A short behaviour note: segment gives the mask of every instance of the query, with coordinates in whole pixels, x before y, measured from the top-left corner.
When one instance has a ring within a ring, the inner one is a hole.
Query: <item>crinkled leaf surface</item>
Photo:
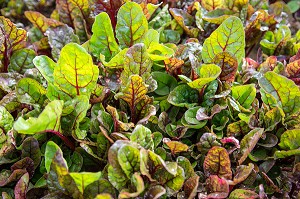
[[[250,153],[254,148],[256,145],[258,141],[261,137],[264,131],[265,130],[261,128],[258,128],[251,130],[248,134],[244,136],[240,143],[240,152],[241,156],[239,160],[238,161],[239,164],[242,164],[246,159]]]
[[[60,57],[58,61],[58,66],[54,70],[54,84],[60,90],[69,95],[74,97],[77,95],[83,95],[90,96],[91,92],[94,90],[98,76],[99,71],[97,67],[93,64],[91,56],[86,52],[84,48],[74,43],[69,43],[61,50]]]
[[[219,78],[220,78],[221,81],[231,82],[230,83],[234,81],[236,72],[238,68],[238,64],[236,58],[233,56],[228,52],[220,52],[222,53],[218,53],[214,58],[213,61],[216,65],[220,66],[222,71]]]
[[[227,179],[231,179],[232,177],[231,164],[228,153],[227,152],[225,148],[217,146],[213,146],[208,152],[208,153],[205,158],[203,167],[205,172],[209,175],[218,175],[220,178],[223,177]]]
[[[279,107],[281,107],[286,114],[292,114],[298,111],[299,111],[300,105],[299,100],[300,102],[300,92],[298,86],[291,80],[285,77],[275,73],[276,72],[269,71],[261,78],[259,79],[259,83],[260,87],[264,89],[265,92],[273,96],[276,100]],[[262,100],[266,103],[267,103],[264,99]]]
[[[244,52],[245,44],[245,34],[243,30],[243,25],[240,19],[236,17],[229,17],[211,34],[209,38],[206,39],[203,45],[202,56],[203,59],[205,63],[211,63],[217,54],[224,52],[227,52],[234,56],[235,56],[238,61],[239,64],[245,56],[245,50]]]
[[[116,36],[120,45],[121,48],[127,47],[131,47],[132,45],[140,42],[143,38],[148,30],[148,25],[147,20],[142,10],[142,9],[137,3],[133,2],[127,2],[120,8],[117,15]]]
[[[100,55],[101,54],[105,56],[105,60],[107,61],[111,59],[119,50],[119,47],[115,39],[113,30],[109,16],[107,13],[103,12],[104,13],[101,13],[95,17],[95,21],[93,25],[92,30],[93,34],[90,40],[90,45],[91,51],[95,57],[99,57]]]
[[[139,125],[136,126],[132,132],[131,137],[130,135],[130,140],[135,142],[139,144],[146,149],[148,149],[153,150],[154,146],[154,144],[151,133],[151,130],[144,126],[139,124]]]
[[[281,136],[279,145],[281,149],[289,150],[298,149],[300,146],[300,129],[295,129],[291,130],[288,130],[284,132]]]
[[[63,105],[63,101],[57,100],[56,100],[49,103],[37,118],[31,117],[29,119],[25,120],[24,118],[20,117],[18,119],[14,124],[14,129],[20,133],[25,134],[31,134],[31,135],[39,132],[43,132],[45,130],[59,130],[60,126],[60,119],[62,112]]]
[[[232,95],[243,107],[247,109],[250,108],[250,107],[256,96],[256,89],[254,84],[247,84],[249,85],[245,85],[235,86],[231,88],[232,94]]]
[[[1,106],[0,107],[0,128],[4,130],[6,132],[7,132],[12,129],[13,126],[14,120],[13,116],[9,113],[5,107]]]
[[[36,169],[39,165],[41,161],[41,151],[39,146],[39,142],[34,138],[32,137],[27,137],[23,142],[22,147],[22,151],[21,158],[23,158],[27,157],[31,158],[34,164],[34,169]]]
[[[10,59],[10,63],[8,67],[8,71],[11,72],[17,72],[21,74],[23,74],[25,73],[27,69],[34,68],[34,65],[32,61],[35,57],[36,55],[35,51],[34,51],[30,49],[21,49],[15,52],[14,52]]]
[[[136,148],[129,145],[123,145],[118,151],[117,159],[122,169],[128,178],[130,179],[133,174],[138,171],[139,171],[140,163],[140,159],[139,150]]]
[[[198,73],[199,73],[199,78],[193,81],[188,83],[189,86],[196,89],[201,89],[207,84],[216,79],[221,73],[221,68],[214,64],[203,64],[200,69]]]

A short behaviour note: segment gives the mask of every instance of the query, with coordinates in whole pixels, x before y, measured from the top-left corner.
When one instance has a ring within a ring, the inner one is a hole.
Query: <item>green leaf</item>
[[[237,167],[233,180],[233,184],[235,185],[242,182],[247,179],[249,175],[250,175],[254,168],[254,164],[250,163],[249,162],[248,166],[244,165],[241,165]]]
[[[205,63],[211,63],[217,54],[224,52],[227,52],[235,56],[239,64],[245,56],[245,34],[243,30],[243,25],[240,19],[233,16],[228,18],[211,34],[209,38],[206,39],[203,45],[202,53],[202,57]]]
[[[214,10],[213,10],[205,14],[202,18],[203,19],[206,21],[211,22],[209,23],[219,24],[217,25],[221,24],[221,23],[232,15],[234,14],[234,12],[226,9],[219,8]]]
[[[250,153],[254,148],[256,145],[258,141],[261,137],[264,131],[264,129],[260,128],[256,128],[252,130],[249,133],[243,137],[240,143],[240,154],[241,156],[239,160],[238,161],[239,164],[242,164],[246,159]]]
[[[208,153],[205,158],[203,167],[206,174],[209,175],[217,175],[221,178],[223,177],[227,179],[231,179],[232,177],[231,164],[228,153],[225,148],[217,146],[213,146],[208,152]]]
[[[29,78],[22,78],[18,83],[16,87],[16,92],[18,99],[21,103],[29,104],[35,106],[42,106],[45,100],[47,99],[46,94],[46,90],[40,83],[33,79]]]
[[[94,56],[98,58],[101,54],[105,56],[106,61],[110,60],[113,56],[119,52],[119,47],[115,39],[113,29],[111,23],[111,21],[107,13],[103,12],[101,13],[95,17],[95,21],[93,24],[92,30],[93,34],[90,40],[90,48],[93,55]]]
[[[118,156],[117,154],[118,161],[122,169],[128,178],[130,179],[132,175],[140,170],[140,157],[139,150],[136,148],[129,145],[125,145],[121,147],[120,148],[118,151]]]
[[[221,145],[217,140],[217,138],[215,134],[209,133],[204,133],[201,137],[199,142],[197,143],[197,147],[198,151],[199,151],[204,154],[210,150],[213,146],[221,146]]]
[[[161,72],[156,71],[151,73],[152,77],[157,81],[158,86],[156,90],[154,92],[159,95],[167,95],[177,86],[177,82],[175,78],[167,73]]]
[[[84,48],[77,44],[73,43],[70,43],[62,48],[60,56],[57,67],[55,67],[53,77],[54,75],[54,85],[60,90],[69,95],[73,97],[80,95],[85,95],[89,97],[92,92],[96,86],[97,81],[99,72],[98,67],[94,65],[91,56],[86,52]]]
[[[177,164],[181,167],[182,167],[185,173],[185,178],[186,180],[193,176],[195,174],[194,169],[190,162],[186,157],[180,156],[176,159]]]
[[[112,57],[110,61],[108,62],[105,61],[105,56],[101,54],[100,55],[100,59],[103,64],[105,67],[114,68],[124,68],[125,61],[124,57],[125,57],[128,50],[128,48],[126,48],[124,49],[119,52],[113,57]]]
[[[54,68],[58,67],[57,66],[57,65],[53,60],[48,57],[44,55],[40,55],[42,56],[36,56],[33,60],[33,62],[35,66],[40,72],[47,81],[49,83],[54,83],[54,76],[53,78]]]
[[[143,179],[140,175],[139,173],[134,173],[131,178],[131,181],[134,186],[136,190],[136,192],[132,193],[131,193],[126,190],[122,190],[119,195],[118,197],[121,199],[124,198],[133,198],[138,196],[144,191],[145,187]]]
[[[13,53],[13,54],[10,59],[10,63],[8,66],[8,72],[17,72],[21,74],[24,74],[28,68],[29,69],[34,68],[34,64],[32,62],[36,55],[35,51],[34,51],[30,49],[21,49]]]
[[[59,130],[60,126],[60,118],[62,113],[63,101],[57,100],[50,102],[41,113],[38,118],[36,118],[30,117],[30,118],[26,120],[20,116],[14,124],[14,129],[19,133],[32,135],[39,132],[43,132],[45,130]]]
[[[99,180],[95,181],[87,186],[86,187],[84,190],[84,198],[89,199],[94,199],[98,194],[105,193],[109,194],[115,198],[116,192],[114,188],[108,180],[101,178]]]
[[[231,87],[232,95],[243,107],[247,109],[251,107],[251,105],[254,100],[256,96],[256,89],[254,84],[250,84],[246,85],[242,85]]]
[[[86,187],[92,183],[100,179],[100,178],[102,174],[101,172],[95,172],[97,173],[89,172],[81,172],[79,173],[70,173],[70,175],[73,179],[77,186],[78,190],[82,193],[83,193]]]
[[[221,67],[222,73],[221,71],[220,77],[219,77],[221,81],[225,81],[231,83],[234,81],[237,69],[238,69],[238,63],[235,56],[232,55],[228,52],[222,52],[217,54],[216,54],[213,60],[213,63]]]
[[[197,90],[192,88],[186,84],[182,84],[178,86],[172,91],[171,91],[167,99],[169,103],[175,106],[184,107],[191,107],[195,105],[198,101],[198,92]]]
[[[14,120],[13,116],[7,111],[5,107],[1,106],[0,107],[0,128],[2,128],[6,133],[10,130],[12,129]]]
[[[109,165],[108,168],[108,179],[110,182],[116,189],[120,191],[121,189],[125,188],[128,181],[127,177],[126,176],[122,170],[122,169],[117,167],[115,168],[111,165]]]
[[[137,143],[143,147],[143,148],[153,150],[154,148],[154,143],[152,137],[151,130],[146,127],[145,127],[142,125],[138,124],[134,129],[132,132],[131,137],[130,135],[130,140]]]
[[[39,145],[39,142],[33,137],[29,137],[25,139],[22,144],[22,151],[21,158],[23,158],[28,157],[32,159],[34,163],[34,169],[36,169],[39,165],[41,161],[41,153]]]
[[[259,80],[259,84],[262,89],[268,94],[269,94],[275,98],[279,107],[283,109],[284,113],[288,114],[290,115],[299,111],[300,107],[300,92],[298,86],[291,80],[287,79],[287,78],[275,73],[276,72],[269,71],[261,78]],[[263,102],[267,104],[269,103],[267,102],[266,102],[264,98],[262,98]]]
[[[244,189],[234,189],[236,190],[232,191],[229,197],[229,199],[255,199],[259,198],[259,195],[253,191]]]
[[[146,18],[141,8],[137,3],[133,2],[127,2],[120,8],[117,15],[116,36],[122,49],[126,47],[130,47],[135,44],[141,42],[144,37],[146,33],[148,30],[148,23]]]
[[[158,61],[165,60],[169,58],[174,54],[174,50],[173,49],[166,46],[167,45],[159,44],[152,44],[147,50],[147,51],[149,54],[150,59],[154,61]]]
[[[193,81],[188,83],[189,86],[196,89],[200,89],[204,88],[204,86],[216,79],[221,73],[221,68],[214,64],[203,64],[200,69],[198,73],[199,73],[199,78]]]
[[[207,10],[209,11],[214,10],[218,8],[220,8],[224,6],[223,1],[221,0],[203,0],[202,2],[201,0],[201,5]]]
[[[126,54],[124,64],[124,69],[121,75],[122,84],[126,85],[129,80],[131,75],[138,75],[143,78],[144,82],[145,81],[150,77],[151,68],[153,64],[152,60],[150,59],[148,54],[146,50],[146,46],[144,44],[140,43],[134,45],[129,48]]]
[[[283,119],[285,115],[284,114],[282,109],[278,107],[276,107],[270,110],[266,113],[265,113],[263,121],[264,121],[265,132],[266,131],[272,131]]]
[[[145,197],[143,198],[147,199],[151,199],[155,198],[157,199],[164,195],[166,192],[165,188],[159,185],[153,185],[155,186],[151,186],[145,194]]]
[[[281,136],[279,145],[281,149],[288,150],[298,149],[300,146],[300,129],[295,129],[291,130],[288,130],[284,132]]]
[[[51,164],[55,155],[58,152],[56,151],[60,151],[61,154],[62,152],[60,148],[56,143],[52,141],[48,141],[46,146],[45,153],[45,166],[47,173],[49,173]]]
[[[48,38],[48,43],[50,44],[51,50],[52,55],[55,60],[58,60],[59,58],[60,52],[63,47],[69,43],[73,42],[76,43],[80,43],[77,35],[75,35],[73,29],[67,26],[67,25],[64,25],[60,26],[52,28],[48,28],[45,34]]]
[[[293,149],[295,150],[281,151],[276,151],[274,154],[274,158],[276,159],[280,158],[284,158],[292,156],[299,156],[300,154],[300,149]]]

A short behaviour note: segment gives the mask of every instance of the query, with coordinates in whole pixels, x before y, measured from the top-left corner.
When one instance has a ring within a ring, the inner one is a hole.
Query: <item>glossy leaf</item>
[[[273,96],[276,100],[279,107],[283,109],[283,111],[287,114],[292,114],[298,111],[300,107],[299,104],[300,97],[300,93],[299,89],[292,80],[287,79],[287,78],[270,71],[270,72],[265,73],[264,77],[260,78],[259,81],[259,85],[263,88],[265,92]],[[263,97],[263,101],[266,103],[264,99]]]
[[[17,72],[21,74],[23,74],[25,73],[27,69],[34,68],[34,66],[32,62],[33,59],[35,58],[36,54],[33,50],[29,49],[21,49],[13,53],[10,59],[10,63],[8,66],[8,71],[11,72]]]
[[[15,198],[17,199],[21,199],[26,198],[26,194],[29,184],[29,174],[27,173],[25,173],[20,179],[17,183],[14,189]]]
[[[47,173],[49,173],[51,164],[55,155],[57,152],[58,150],[61,154],[62,152],[58,145],[52,141],[48,141],[46,146],[45,153],[45,166]]]
[[[245,44],[245,35],[243,31],[243,26],[239,18],[235,17],[230,17],[224,21],[210,36],[210,37],[206,39],[203,45],[202,56],[203,59],[205,63],[211,63],[217,54],[224,52],[227,52],[234,56],[238,61],[239,64],[244,56],[245,58],[245,50],[244,52]]]
[[[144,191],[145,187],[143,179],[140,175],[141,174],[135,173],[134,173],[131,178],[132,183],[135,187],[136,191],[132,193],[128,192],[129,191],[122,190],[119,195],[119,198],[131,198],[139,196],[143,191]]]
[[[206,174],[211,175],[218,175],[220,178],[223,177],[227,179],[231,179],[232,177],[231,164],[228,153],[227,152],[225,148],[217,146],[213,146],[208,152],[208,153],[205,158],[203,167]]]
[[[131,137],[130,135],[130,140],[137,143],[143,147],[143,148],[153,150],[154,148],[154,144],[151,133],[151,130],[146,127],[145,127],[142,125],[138,124],[134,129],[132,132]]]
[[[254,192],[254,191],[243,189],[236,189],[232,192],[231,193],[229,197],[229,199],[254,199],[259,198],[259,195]]]
[[[176,79],[175,78],[171,76],[166,73],[156,71],[151,73],[152,76],[156,81],[158,85],[156,90],[154,92],[159,95],[167,95],[176,87],[177,83]]]
[[[48,28],[45,34],[48,38],[48,42],[50,45],[51,49],[51,53],[54,59],[57,60],[59,59],[60,52],[63,47],[69,43],[73,42],[75,43],[79,43],[79,39],[77,35],[75,35],[73,29],[69,27],[66,25],[60,25],[62,26]]]
[[[166,191],[163,187],[159,185],[154,185],[156,186],[151,186],[147,192],[145,194],[145,199],[157,199],[162,196],[166,193]]]
[[[31,117],[29,119],[25,120],[24,118],[20,117],[18,119],[14,124],[14,126],[13,126],[15,130],[22,134],[30,134],[30,135],[47,130],[58,130],[60,127],[60,119],[62,112],[63,101],[56,100],[49,103],[37,118]]]
[[[189,147],[187,145],[177,141],[168,141],[164,142],[169,148],[172,154],[176,154],[178,153],[187,151]]]
[[[254,148],[256,145],[258,141],[261,137],[264,131],[264,129],[258,128],[251,130],[247,135],[246,134],[243,138],[240,143],[240,152],[241,156],[239,160],[238,161],[239,164],[242,164],[246,159],[250,153]]]
[[[22,78],[18,83],[16,87],[16,93],[18,98],[21,103],[29,104],[35,106],[39,106],[43,105],[44,101],[47,99],[46,94],[46,90],[40,83],[33,79],[29,78]]]
[[[12,129],[14,120],[13,116],[9,113],[5,107],[1,106],[0,107],[0,128],[4,130],[6,132],[7,132]]]
[[[285,150],[289,150],[298,149],[300,146],[300,129],[294,129],[292,130],[288,130],[283,133],[280,138],[280,143],[277,145],[281,146],[279,147]]]
[[[119,42],[121,48],[130,47],[135,44],[140,42],[143,38],[148,30],[148,25],[147,20],[141,8],[137,3],[133,2],[126,2],[119,10],[117,16],[116,32],[116,36]]]
[[[193,81],[188,83],[189,86],[196,89],[202,89],[206,85],[217,78],[221,73],[221,68],[214,64],[203,64],[200,69],[198,73],[199,73],[199,78]]]
[[[39,145],[39,143],[35,138],[31,137],[27,137],[23,142],[22,147],[22,151],[21,158],[23,158],[28,157],[32,159],[34,163],[34,169],[36,169],[39,165],[41,161],[41,151]]]
[[[213,1],[207,0],[203,0],[205,1],[201,1],[201,4],[205,9],[209,11],[214,10],[218,8],[224,7],[223,6],[223,1],[221,0],[211,0]]]
[[[254,100],[256,96],[256,89],[254,84],[248,84],[250,85],[245,85],[235,86],[231,88],[232,94],[232,95],[239,103],[241,105],[245,108],[247,109],[251,107],[251,105]]]
[[[247,165],[249,166],[243,165],[238,166],[234,176],[233,179],[233,183],[234,185],[242,182],[248,178],[248,177],[251,173],[254,168],[254,164],[250,163]]]
[[[97,80],[99,71],[97,67],[93,64],[91,56],[80,46],[74,43],[70,43],[62,48],[58,62],[58,66],[55,69],[53,74],[54,78],[54,85],[62,91],[67,94],[74,97],[77,95],[84,95],[89,96],[94,89],[96,85]]]
[[[111,59],[114,55],[118,53],[119,49],[119,47],[115,39],[113,30],[109,16],[107,13],[103,12],[104,13],[101,13],[95,17],[95,21],[93,25],[92,30],[93,34],[90,40],[90,46],[92,54],[96,57],[100,57],[100,54],[104,55],[106,61]]]
[[[102,174],[101,172],[94,173],[90,172],[82,172],[78,173],[70,173],[70,175],[73,179],[77,186],[78,190],[82,193],[83,193],[85,188],[92,183],[100,179],[100,178]]]
[[[220,78],[221,81],[232,82],[234,81],[235,75],[238,68],[238,64],[236,58],[229,53],[227,52],[221,52],[223,53],[218,53],[213,60],[213,62],[217,65],[221,67],[222,71],[219,78]]]
[[[191,107],[197,103],[198,101],[198,91],[185,84],[183,84],[178,86],[172,91],[171,91],[168,97],[168,102],[176,106],[183,107]]]
[[[46,17],[42,14],[38,12],[34,11],[25,11],[24,14],[29,21],[43,33],[45,33],[48,28],[51,27],[56,27],[62,25],[64,24],[60,22],[55,20],[55,19],[48,18]]]
[[[86,187],[84,190],[84,197],[88,199],[94,199],[98,194],[102,194],[107,193],[108,195],[115,196],[116,194],[116,192],[114,188],[110,183],[108,180],[101,178],[99,180],[95,181],[87,186]]]
[[[120,165],[122,169],[128,178],[132,178],[131,177],[135,172],[139,171],[140,164],[139,151],[139,150],[129,145],[123,145],[118,151],[118,155],[117,157]]]

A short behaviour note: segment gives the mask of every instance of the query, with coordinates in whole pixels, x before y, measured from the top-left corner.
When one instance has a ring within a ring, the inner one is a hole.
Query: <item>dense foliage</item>
[[[0,188],[3,198],[83,199],[136,198],[152,199],[161,198],[228,198],[233,199],[300,198],[300,70],[300,3],[296,0],[286,2],[269,2],[265,0],[204,0],[200,1],[116,0],[50,0],[44,1],[22,0],[0,0],[1,13],[0,22]]]

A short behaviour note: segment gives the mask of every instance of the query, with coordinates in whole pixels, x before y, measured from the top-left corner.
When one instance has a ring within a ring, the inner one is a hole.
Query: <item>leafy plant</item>
[[[300,52],[299,7],[296,1],[278,2],[250,0],[246,1],[213,0],[191,1],[162,1],[80,0],[34,1],[9,0],[1,1],[0,34],[0,176],[1,198],[74,198],[79,199],[142,198],[146,199],[159,198],[300,198],[299,178],[300,134],[300,89]]]

